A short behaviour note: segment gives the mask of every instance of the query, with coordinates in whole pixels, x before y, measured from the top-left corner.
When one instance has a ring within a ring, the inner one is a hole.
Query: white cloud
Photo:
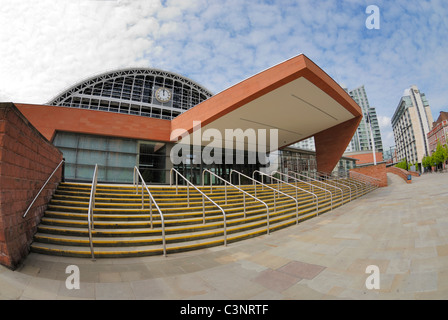
[[[392,116],[405,88],[415,83],[426,94],[434,114],[448,106],[446,99],[446,85],[448,81],[447,48],[448,10],[443,1],[394,1],[378,0],[376,4],[381,10],[381,30],[369,30],[365,29],[366,5],[356,0],[321,0],[244,1],[234,0],[210,1],[204,0],[131,0],[111,1],[67,0],[0,0],[0,20],[2,24],[0,31],[0,82],[1,98],[18,102],[42,103],[48,101],[63,89],[89,76],[108,70],[130,66],[144,66],[165,69],[188,76],[213,91],[218,92],[260,71],[300,53],[304,53],[337,81],[352,89],[364,84],[371,105],[377,107],[377,113],[383,123],[384,140],[390,135],[385,121]]]

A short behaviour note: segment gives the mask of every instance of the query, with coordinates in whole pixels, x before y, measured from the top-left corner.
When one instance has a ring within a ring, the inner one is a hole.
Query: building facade
[[[429,149],[431,155],[436,149],[439,142],[443,146],[447,146],[448,136],[448,112],[440,112],[440,115],[436,122],[434,122],[432,130],[428,133],[428,137]]]
[[[420,92],[417,86],[413,85],[408,89],[404,93],[391,120],[395,142],[398,161],[406,160],[409,163],[417,163],[421,164],[424,157],[430,154],[430,149],[428,139],[428,133],[432,130],[433,118],[429,104],[424,93]]]
[[[316,149],[314,156],[316,170],[330,173],[338,164],[362,117],[362,112],[353,99],[327,74],[304,55],[299,55],[251,77],[217,94],[213,94],[202,86],[187,78],[171,72],[154,69],[130,69],[114,71],[89,78],[64,91],[45,105],[15,104],[21,113],[51,142],[63,153],[65,160],[65,179],[79,181],[91,181],[94,168],[99,164],[99,182],[124,183],[132,182],[134,168],[138,167],[146,182],[152,184],[169,184],[171,169],[176,169],[194,184],[201,184],[203,170],[207,169],[227,180],[232,169],[248,174],[270,166],[261,155],[269,158],[270,153],[283,149],[308,137],[314,137]],[[213,161],[204,161],[204,155],[208,155]],[[229,131],[237,135],[226,139]],[[173,155],[182,161],[173,161]],[[255,143],[251,138],[253,132]]]
[[[384,152],[382,140],[376,109],[370,105],[364,85],[349,91],[347,91],[350,95],[358,104],[361,108],[364,116],[349,146],[347,151],[350,152],[364,151],[373,150],[373,143],[377,152]]]

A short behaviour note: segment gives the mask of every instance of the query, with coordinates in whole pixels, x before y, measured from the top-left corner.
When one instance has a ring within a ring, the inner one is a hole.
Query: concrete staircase
[[[163,254],[163,241],[160,215],[153,205],[152,218],[147,195],[143,210],[140,191],[133,186],[103,185],[99,184],[96,190],[94,216],[93,245],[96,258],[137,257]],[[162,212],[165,221],[166,249],[167,254],[215,246],[224,245],[224,221],[222,211],[211,203],[205,200],[205,224],[203,214],[202,197],[200,193],[190,188],[190,204],[187,200],[187,188],[179,186],[177,194],[175,187],[164,186],[160,187],[150,186],[150,190]],[[91,258],[87,217],[91,184],[61,183],[48,206],[31,246],[31,251],[44,254]],[[332,191],[332,203],[328,191],[313,189],[318,198],[318,206],[313,196],[303,191],[298,192],[298,213],[296,201],[277,192],[274,205],[274,192],[263,186],[257,186],[257,198],[265,202],[269,208],[269,232],[284,228],[329,211],[371,191],[376,187],[357,181],[344,179],[345,188],[339,182],[337,186],[343,190],[343,194],[335,188]],[[224,186],[215,186],[212,190],[208,187],[198,187],[224,209],[226,216],[226,224],[227,244],[268,233],[267,208],[261,202],[246,196],[246,211],[243,205],[243,193],[235,188],[228,187],[226,202]],[[295,198],[296,189],[291,186],[280,186],[281,191]],[[240,186],[250,194],[255,195],[254,185]],[[311,186],[299,183],[299,187],[309,190]]]

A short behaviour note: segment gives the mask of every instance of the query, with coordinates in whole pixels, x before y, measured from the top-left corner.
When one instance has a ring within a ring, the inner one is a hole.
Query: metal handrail
[[[321,171],[315,171],[314,174],[315,179],[318,179],[317,175],[319,175],[319,177],[326,179],[324,180],[329,180],[329,177],[331,177],[331,175],[325,172]]]
[[[160,215],[162,228],[163,253],[165,257],[166,255],[166,246],[165,225],[165,220],[163,214],[154,198],[148,188],[138,168],[134,166],[134,186],[136,186],[136,192],[138,195],[138,188],[140,183],[139,181],[141,178],[142,186],[142,192],[141,190],[142,198],[142,209],[144,209],[144,197],[143,192],[144,192],[143,188],[145,189],[149,196],[150,208],[150,218],[151,228],[153,228],[152,215],[152,204],[153,202],[155,206]]]
[[[176,195],[178,192],[178,181],[177,177],[180,176],[183,180],[187,182],[187,187],[188,201],[189,203],[189,188],[188,186],[190,185],[197,191],[202,195],[203,221],[204,225],[205,223],[205,208],[204,197],[208,200],[214,205],[219,208],[223,215],[224,235],[224,246],[227,246],[227,222],[226,214],[223,208],[220,206],[203,192],[199,189],[192,183],[180,173],[176,169],[172,168],[170,171],[170,186],[172,186],[172,172],[176,173]]]
[[[219,179],[225,183],[226,197],[226,205],[227,203],[227,184],[228,184],[233,187],[242,192],[243,192],[244,217],[246,218],[246,194],[257,201],[258,201],[265,205],[267,212],[267,234],[271,233],[270,232],[269,227],[270,229],[269,220],[269,216],[270,214],[268,205],[263,201],[252,195],[244,190],[240,188],[228,181],[219,176],[207,169],[204,169],[202,175],[202,184],[204,187],[204,175],[206,172],[214,176]],[[212,191],[212,182],[210,178],[210,187]]]
[[[337,189],[341,191],[341,202],[343,202],[343,189],[338,187],[324,182],[310,177],[311,176],[308,176],[291,171],[287,172],[290,173],[291,173],[297,176],[300,176],[305,177],[311,180],[323,184],[321,185],[326,185],[332,188]]]
[[[276,192],[292,199],[296,202],[296,210],[297,224],[298,222],[298,200],[293,197],[279,190],[277,190],[268,185],[263,183],[244,174],[235,170],[231,169],[230,174],[230,180],[234,172],[238,174],[240,176],[242,176],[248,179],[253,181],[254,183],[255,197],[256,195],[256,189],[257,189],[255,184],[258,183],[274,191],[274,210],[276,210],[276,197],[275,192]]]
[[[36,200],[37,200],[41,193],[49,182],[56,172],[66,160],[63,159],[49,177],[41,188],[38,193],[33,200],[29,206],[26,211],[23,215],[22,218],[25,218],[34,204]]]
[[[380,179],[368,176],[355,171],[349,171],[349,178],[351,174],[356,174],[360,176],[369,181],[370,180],[376,181],[376,185],[378,188],[381,181]]]
[[[284,184],[288,185],[296,189],[296,196],[295,198],[297,206],[297,224],[298,222],[298,190],[300,190],[304,192],[312,195],[315,197],[316,209],[316,213],[318,216],[319,210],[319,200],[316,194],[294,185],[287,182],[285,182],[271,175],[262,172],[256,169],[253,173],[253,177],[254,179],[254,174],[257,173],[261,175],[261,177],[266,176],[270,178],[271,179],[277,180],[278,189],[280,190],[279,182],[280,184],[280,182]]]
[[[348,188],[349,190],[349,200],[352,201],[352,188],[351,186],[346,184],[342,182],[336,177],[332,178],[334,179],[329,179],[326,181],[331,181],[336,184],[341,185]]]
[[[363,187],[365,187],[365,184],[360,181],[356,180],[358,179],[353,179],[345,177],[340,177],[339,175],[337,176],[345,182],[354,185],[357,191],[358,196],[360,194],[360,190],[362,193]]]
[[[349,189],[349,199],[351,202],[352,198],[352,188],[349,186],[343,183],[336,179],[329,179],[333,177],[332,175],[321,171],[316,171],[316,174],[320,174],[321,177],[325,177],[326,178],[325,181],[332,181],[334,184],[343,186]]]
[[[95,167],[93,176],[92,180],[92,184],[89,203],[88,214],[88,225],[89,241],[92,259],[94,260],[95,258],[93,245],[93,241],[92,230],[94,230],[94,220],[93,211],[95,208],[95,197],[97,184],[98,170],[98,164],[96,164]]]
[[[362,192],[363,188],[365,188],[367,184],[362,181],[355,178],[351,178],[349,175],[347,176],[348,171],[342,171],[343,176],[343,180],[344,178],[346,182],[353,184],[357,187],[358,191],[359,190],[358,193],[359,195],[360,191]],[[339,178],[341,174],[342,173],[338,173]]]
[[[270,174],[274,175],[276,173],[282,176],[293,179],[297,182],[302,182],[309,185],[313,187],[313,193],[314,191],[314,187],[318,188],[319,189],[324,190],[324,192],[329,192],[330,194],[331,211],[332,209],[333,211],[333,198],[332,193],[331,191],[324,188],[319,187],[314,185],[310,183],[288,175],[280,172],[278,171],[274,171]],[[292,173],[294,173],[293,171]]]

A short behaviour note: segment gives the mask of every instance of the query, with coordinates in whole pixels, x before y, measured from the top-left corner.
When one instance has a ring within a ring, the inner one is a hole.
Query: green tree
[[[407,164],[406,160],[403,160],[401,161],[395,165],[395,167],[400,168],[406,170],[408,170],[407,165]]]
[[[430,168],[433,164],[432,160],[432,156],[425,156],[422,161],[422,166],[425,168]]]
[[[438,166],[444,163],[448,158],[448,152],[446,148],[444,147],[439,143],[438,144],[436,150],[433,154],[432,157],[432,162],[437,166]]]

